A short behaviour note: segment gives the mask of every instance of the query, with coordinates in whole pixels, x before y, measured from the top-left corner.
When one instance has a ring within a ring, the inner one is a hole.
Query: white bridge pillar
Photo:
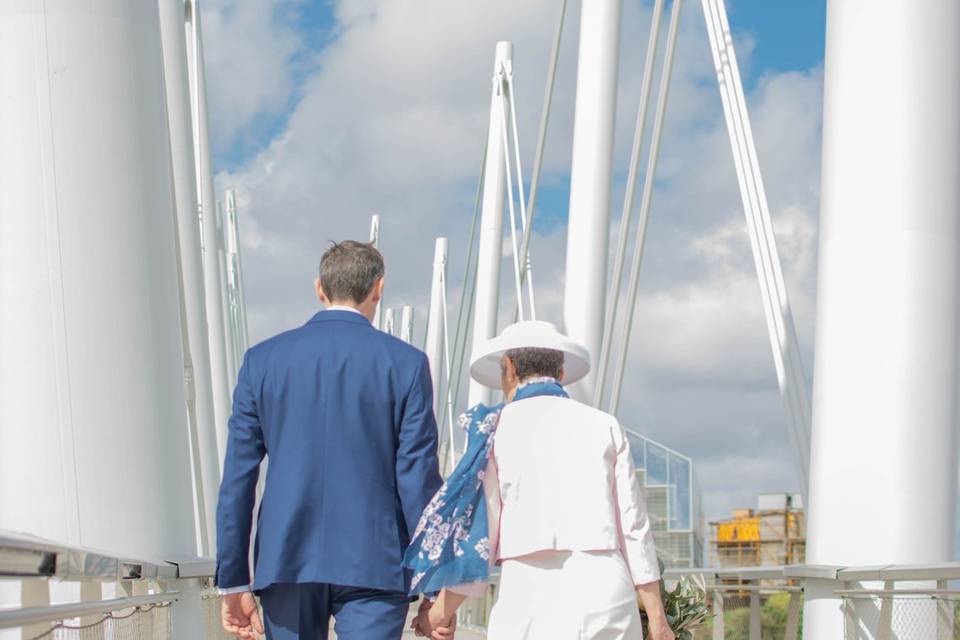
[[[202,225],[204,286],[210,355],[212,391],[218,448],[218,458],[221,462],[225,456],[227,433],[227,423],[231,414],[231,401],[235,380],[235,373],[230,366],[231,342],[227,312],[225,308],[225,268],[223,252],[223,230],[215,196],[208,126],[207,101],[199,0],[189,0],[186,4],[186,18],[185,31],[193,124],[194,156],[197,184],[198,210]]]
[[[158,3],[123,0],[48,0],[44,3],[16,0],[0,5],[0,243],[0,529],[23,531],[65,542],[147,557],[193,556],[196,552],[180,325],[174,199]]]
[[[200,555],[211,555],[215,549],[215,513],[220,477],[220,462],[217,444],[208,329],[206,313],[203,268],[197,202],[196,177],[184,26],[185,20],[183,0],[160,0],[159,6],[165,70],[165,82],[171,147],[182,296],[182,314],[186,371],[184,375],[187,389],[197,505],[202,513]]]
[[[504,64],[512,61],[512,46],[510,42],[503,41],[496,44],[495,62],[483,187],[474,314],[473,337],[474,349],[497,334],[497,328],[500,276],[503,254],[503,233],[504,201],[506,193],[506,172],[502,129],[503,115],[501,88],[496,80]],[[492,404],[495,391],[471,380],[469,386],[468,407],[479,403]]]
[[[596,365],[600,353],[606,304],[610,204],[619,52],[621,0],[584,0],[580,21],[580,34],[569,207],[569,215],[563,319],[565,331],[589,350],[592,366]],[[592,370],[588,376],[571,387],[573,395],[580,400],[591,404],[596,371]]]
[[[429,359],[432,377],[434,400],[434,412],[438,417],[441,413],[441,408],[446,401],[440,397],[443,386],[442,381],[447,374],[444,361],[446,356],[444,338],[446,330],[446,321],[445,294],[448,248],[448,238],[440,237],[435,239],[435,250],[431,288],[431,295],[425,342],[425,351]]]
[[[818,305],[807,563],[835,565],[881,565],[948,561],[952,558],[956,478],[957,372],[960,212],[960,3],[940,0],[832,0],[828,5],[824,111]],[[841,638],[844,633],[839,602],[827,588],[807,592],[803,625],[806,639]],[[897,629],[896,614],[892,638],[928,637],[918,627]]]

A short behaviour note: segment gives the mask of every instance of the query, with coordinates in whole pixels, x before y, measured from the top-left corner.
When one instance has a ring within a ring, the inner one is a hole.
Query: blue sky
[[[744,79],[752,89],[759,76],[765,73],[804,70],[822,63],[824,54],[826,7],[825,0],[729,0],[728,5],[728,16],[732,29],[739,34],[748,33],[753,38],[755,46],[753,63]]]

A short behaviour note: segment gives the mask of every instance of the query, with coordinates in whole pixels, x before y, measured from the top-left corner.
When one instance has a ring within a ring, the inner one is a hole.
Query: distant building
[[[710,565],[717,568],[775,565],[803,564],[805,553],[805,517],[800,494],[778,493],[766,493],[759,495],[756,509],[735,509],[732,518],[710,523],[712,531],[710,543]]]
[[[640,484],[643,490],[658,553],[666,568],[689,568],[703,566],[704,530],[700,490],[691,459],[627,429],[627,435]]]

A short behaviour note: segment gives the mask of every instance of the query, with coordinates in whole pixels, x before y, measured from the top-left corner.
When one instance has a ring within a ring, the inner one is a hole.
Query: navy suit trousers
[[[338,640],[399,640],[403,632],[410,603],[410,598],[400,592],[312,583],[276,583],[259,592],[263,609],[265,629],[268,640],[327,640],[332,616]]]

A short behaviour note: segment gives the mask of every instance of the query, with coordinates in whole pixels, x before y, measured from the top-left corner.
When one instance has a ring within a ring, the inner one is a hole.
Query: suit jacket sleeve
[[[659,580],[660,576],[659,566],[649,519],[630,450],[630,444],[622,427],[617,423],[613,427],[616,450],[614,477],[616,498],[621,537],[621,548],[630,570],[635,585],[642,585]]]
[[[433,391],[428,363],[425,354],[419,363],[411,386],[403,403],[403,411],[399,428],[396,473],[397,488],[408,536],[415,531],[423,510],[442,484],[437,454],[438,444],[438,432],[433,409]]]
[[[232,413],[228,427],[228,438],[217,510],[217,562],[216,585],[222,589],[250,584],[249,549],[256,489],[261,462],[266,452],[257,408],[254,378],[248,351],[238,375],[238,382],[234,392]]]

